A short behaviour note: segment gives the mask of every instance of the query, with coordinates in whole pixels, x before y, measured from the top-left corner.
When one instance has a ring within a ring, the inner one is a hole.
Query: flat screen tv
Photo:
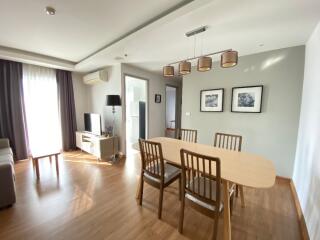
[[[84,113],[84,119],[85,131],[89,132],[96,135],[101,135],[101,118],[100,114],[88,113]]]

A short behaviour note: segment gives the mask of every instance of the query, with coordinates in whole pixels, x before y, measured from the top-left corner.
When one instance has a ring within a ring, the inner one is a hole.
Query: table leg
[[[33,157],[30,159],[32,160],[33,170],[35,169],[35,161]]]
[[[224,235],[224,240],[231,240],[231,228],[230,209],[230,204],[229,185],[229,181],[223,180],[223,191],[224,197],[223,195],[224,211],[224,219],[223,217],[224,225],[224,232],[223,237]]]
[[[136,199],[139,200],[140,196],[140,192],[141,188],[140,190],[141,179],[140,181],[141,177],[139,175],[138,180],[138,182],[136,192]]]
[[[34,159],[34,160],[36,171],[36,175],[38,181],[40,179],[39,164],[39,163],[38,158]]]
[[[58,159],[58,155],[55,155],[56,167],[56,173],[58,177],[59,175],[59,166]]]

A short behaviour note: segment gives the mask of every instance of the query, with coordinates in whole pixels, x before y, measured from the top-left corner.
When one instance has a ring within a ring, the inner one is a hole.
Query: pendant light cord
[[[195,57],[196,53],[196,36],[194,36],[194,56],[192,57]]]
[[[201,55],[203,55],[203,37],[201,37]]]

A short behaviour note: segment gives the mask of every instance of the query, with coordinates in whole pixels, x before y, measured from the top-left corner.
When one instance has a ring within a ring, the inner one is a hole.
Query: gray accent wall
[[[299,46],[244,56],[239,58],[239,63],[235,68],[224,69],[220,68],[218,62],[214,62],[214,69],[210,71],[202,73],[198,72],[193,68],[192,73],[183,77],[182,106],[182,127],[196,129],[198,130],[198,142],[205,144],[213,144],[213,134],[216,132],[222,132],[235,134],[239,134],[243,136],[243,151],[259,154],[274,162],[276,169],[277,175],[292,178],[295,155],[303,80],[305,46]],[[263,85],[264,89],[262,105],[262,113],[231,113],[231,97],[232,87],[252,86],[253,85]],[[217,88],[225,88],[224,105],[224,112],[200,112],[200,91],[204,89],[214,89]]]

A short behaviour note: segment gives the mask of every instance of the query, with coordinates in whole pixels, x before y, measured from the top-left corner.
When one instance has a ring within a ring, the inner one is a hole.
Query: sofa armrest
[[[0,141],[0,148],[9,148],[10,147],[9,140],[5,138],[1,138]]]
[[[12,164],[4,162],[0,162],[0,208],[8,206],[13,204],[16,202],[15,187],[14,174],[14,170]]]

